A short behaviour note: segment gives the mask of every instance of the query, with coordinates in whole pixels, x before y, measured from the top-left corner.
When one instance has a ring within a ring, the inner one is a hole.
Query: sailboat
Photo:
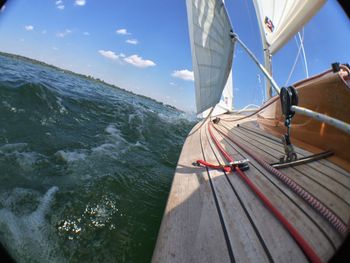
[[[350,199],[350,72],[349,66],[333,63],[331,69],[286,87],[279,87],[272,75],[271,61],[275,53],[312,18],[324,4],[325,0],[297,1],[281,1],[253,0],[260,29],[264,56],[264,65],[257,60],[255,56],[233,30],[224,2],[220,0],[186,0],[196,92],[196,110],[203,118],[188,135],[180,155],[153,256],[153,262],[325,262],[337,256],[349,233]],[[226,91],[232,87],[232,62],[235,45],[240,45],[265,75],[267,100],[263,105],[249,114],[232,109],[232,93]]]

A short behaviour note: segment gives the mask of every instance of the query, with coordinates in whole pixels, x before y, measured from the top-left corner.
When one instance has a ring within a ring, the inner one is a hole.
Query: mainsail
[[[233,109],[233,87],[232,74],[232,70],[231,70],[225,86],[220,99],[219,103],[215,105],[213,110],[210,108],[202,112],[202,114],[198,117],[205,118],[210,114],[214,117],[223,114],[227,112],[231,112]]]
[[[257,15],[262,37],[264,43],[269,50],[270,54],[274,54],[276,52],[294,35],[312,18],[325,2],[325,0],[307,0],[309,1],[301,0],[254,0],[254,4]]]
[[[196,94],[196,101],[197,113],[200,113],[218,104],[222,96],[223,90],[226,84],[231,71],[233,54],[233,46],[230,34],[232,27],[225,7],[222,0],[186,0],[187,8],[189,29],[192,54],[193,68],[195,80]],[[232,106],[232,94],[229,101]]]

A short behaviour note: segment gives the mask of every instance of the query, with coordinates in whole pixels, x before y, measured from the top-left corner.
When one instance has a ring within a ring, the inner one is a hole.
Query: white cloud
[[[116,32],[117,34],[124,35],[129,35],[131,34],[127,31],[128,30],[124,28],[122,29],[117,29]]]
[[[54,46],[51,48],[56,51],[58,50],[58,48]]]
[[[83,35],[88,36],[90,36],[90,33],[88,32],[84,32]]]
[[[33,31],[34,30],[34,26],[30,25],[27,25],[24,27],[26,31]]]
[[[138,44],[138,40],[136,39],[130,39],[126,40],[126,43],[134,45],[137,45]]]
[[[86,4],[86,0],[75,0],[75,5],[82,6],[84,6]]]
[[[173,86],[177,86],[176,83],[172,82],[168,83]]]
[[[55,35],[58,37],[62,38],[72,33],[73,32],[69,29],[66,29],[66,30],[62,32],[59,32]]]
[[[63,10],[65,8],[64,4],[62,0],[57,0],[55,3],[56,7],[60,10]]]
[[[194,76],[193,71],[190,71],[186,69],[182,70],[175,70],[172,74],[173,77],[179,78],[184,80],[193,81],[194,81]]]
[[[47,30],[41,30],[43,31],[40,33],[45,34],[47,33]]]
[[[107,58],[113,60],[118,60],[121,55],[114,54],[116,53],[112,51],[99,50],[98,53]]]
[[[137,67],[143,68],[155,66],[157,65],[152,61],[150,60],[145,60],[141,57],[135,54],[128,57],[124,58],[124,61]]]
[[[5,4],[1,7],[0,12],[4,12],[6,7],[6,4]]]

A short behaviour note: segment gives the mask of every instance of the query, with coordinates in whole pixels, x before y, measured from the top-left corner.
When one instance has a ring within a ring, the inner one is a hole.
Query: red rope
[[[248,148],[240,142],[228,136],[221,131],[214,127],[219,133],[230,140],[252,157],[261,165],[273,175],[275,176],[295,193],[311,206],[317,212],[322,216],[340,233],[344,235],[347,231],[347,225],[329,208],[319,200],[300,185],[296,182],[280,171],[273,167],[262,159],[253,151]]]
[[[218,165],[214,165],[203,160],[196,160],[197,164],[202,164],[204,166],[215,169],[223,170],[228,173],[230,173],[232,170],[233,169],[229,166]]]
[[[319,257],[312,248],[301,235],[285,217],[280,213],[278,209],[274,207],[272,203],[269,200],[240,169],[237,166],[235,170],[251,189],[260,199],[265,205],[275,216],[282,224],[292,236],[297,243],[311,262],[317,263],[322,262]],[[233,162],[233,160],[220,144],[212,132],[210,127],[213,124],[209,123],[208,128],[211,137],[215,144],[218,149],[229,162]]]

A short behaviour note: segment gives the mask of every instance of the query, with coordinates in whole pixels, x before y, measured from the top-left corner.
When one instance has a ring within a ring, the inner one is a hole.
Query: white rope
[[[242,109],[233,111],[234,113],[238,113],[245,112],[254,111],[260,108],[260,106],[253,104],[249,104],[244,107]]]
[[[349,134],[350,134],[350,124],[346,123],[342,121],[329,116],[325,115],[321,113],[315,112],[306,108],[297,106],[292,106],[291,109],[297,113],[310,117],[321,122],[323,122],[335,127]]]

